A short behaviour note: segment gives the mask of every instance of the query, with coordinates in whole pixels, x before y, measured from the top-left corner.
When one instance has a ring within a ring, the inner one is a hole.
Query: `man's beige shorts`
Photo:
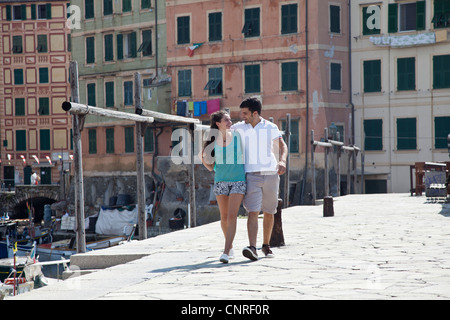
[[[278,201],[279,182],[280,180],[278,173],[272,174],[248,173],[246,174],[247,184],[247,192],[244,198],[243,203],[244,208],[249,212],[258,212],[262,211],[271,214],[275,214],[277,209]]]

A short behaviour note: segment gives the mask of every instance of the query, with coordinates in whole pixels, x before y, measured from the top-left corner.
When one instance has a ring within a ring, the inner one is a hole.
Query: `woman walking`
[[[221,263],[228,263],[229,259],[234,257],[232,246],[236,231],[237,215],[246,190],[245,171],[244,167],[241,140],[238,132],[230,130],[232,123],[229,114],[223,111],[217,111],[211,115],[211,127],[209,137],[204,145],[203,149],[199,156],[207,169],[211,171],[215,170],[214,190],[219,208],[221,219],[221,227],[225,237],[225,246],[224,251],[220,258]]]

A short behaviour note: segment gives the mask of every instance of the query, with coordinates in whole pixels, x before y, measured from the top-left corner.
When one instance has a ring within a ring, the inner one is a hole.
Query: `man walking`
[[[240,106],[240,113],[242,121],[232,126],[232,128],[240,132],[241,137],[245,153],[245,157],[244,161],[247,181],[247,192],[242,203],[248,212],[248,220],[247,225],[249,241],[249,246],[243,249],[243,255],[251,260],[256,261],[258,258],[256,247],[258,228],[258,216],[261,210],[264,214],[263,223],[263,242],[262,251],[266,257],[274,257],[269,245],[274,222],[274,217],[277,207],[280,175],[284,174],[286,170],[287,147],[281,135],[277,126],[261,117],[262,104],[256,97],[244,99]]]

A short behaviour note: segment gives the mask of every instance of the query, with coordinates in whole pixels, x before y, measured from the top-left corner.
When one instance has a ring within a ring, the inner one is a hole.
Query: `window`
[[[260,92],[260,65],[246,65],[244,70],[245,76],[245,92],[248,93],[256,93]]]
[[[182,97],[185,96],[191,96],[192,92],[191,87],[191,70],[179,70],[178,73],[178,96]]]
[[[154,140],[153,129],[152,129],[148,127],[147,128],[145,131],[144,138],[144,152],[154,152]]]
[[[435,89],[450,88],[450,55],[443,55],[439,56],[433,56],[433,88]]]
[[[15,98],[15,116],[25,116],[25,98]]]
[[[290,4],[288,5],[283,5],[281,8],[281,34],[288,34],[297,33],[298,25],[298,9],[297,11],[298,5],[296,4]]]
[[[113,61],[114,57],[113,50],[113,36],[112,34],[108,34],[104,36],[104,51],[105,49],[104,56],[104,62]]]
[[[444,116],[442,117],[435,117],[435,121],[434,119],[435,125],[435,149],[447,149],[447,137],[449,133],[450,135],[450,116]]]
[[[26,151],[26,130],[17,130],[16,133],[16,151]]]
[[[26,4],[22,4],[24,5],[16,5],[12,7],[13,11],[12,12],[12,16],[13,20],[26,20]]]
[[[286,62],[281,64],[281,82],[282,80],[281,89],[283,91],[294,91],[298,90],[298,62]]]
[[[370,60],[368,61],[364,61],[363,65],[364,71],[364,92],[368,93],[373,92],[381,92],[381,60]]]
[[[103,15],[105,16],[114,14],[113,13],[113,5],[112,0],[103,0]]]
[[[342,68],[340,63],[330,63],[330,90],[332,90],[341,91],[342,87],[341,86],[341,70]]]
[[[13,41],[12,53],[17,54],[23,53],[23,47],[22,36],[14,36],[12,37]]]
[[[204,89],[209,91],[209,95],[221,95],[222,93],[222,68],[211,68],[208,70],[209,80],[207,84]]]
[[[122,12],[131,12],[132,10],[132,1],[130,0],[122,0]]]
[[[341,33],[340,18],[340,6],[334,5],[330,5],[329,9],[329,13],[330,17],[329,16],[330,26],[330,32],[332,33],[336,33],[340,34]]]
[[[397,59],[397,91],[410,90],[415,90],[415,58],[414,57],[410,58],[401,58]]]
[[[48,49],[47,46],[47,35],[37,35],[37,52],[42,53],[46,53]]]
[[[40,97],[39,100],[39,107],[38,111],[39,115],[49,115],[49,98],[47,97]]]
[[[134,128],[132,127],[125,127],[124,134],[125,132],[125,151],[126,153],[130,153],[134,152]]]
[[[362,7],[362,25],[363,35],[373,35],[380,34],[380,30],[379,21],[377,21],[376,17],[377,13],[372,10],[377,10],[379,14],[381,10],[380,6],[376,6],[379,10],[375,9],[375,6],[367,6],[369,7]]]
[[[87,37],[86,40],[86,64],[96,63],[95,62],[95,38],[93,37]]]
[[[151,56],[152,54],[152,31],[150,30],[145,30],[143,31],[142,32],[142,43],[138,50],[138,52],[142,52],[142,56]]]
[[[39,68],[39,83],[47,83],[49,82],[48,69],[49,68]]]
[[[115,102],[114,93],[115,92],[114,87],[114,82],[105,82],[105,103],[106,107],[114,107]]]
[[[382,150],[383,146],[382,137],[382,131],[383,123],[382,119],[374,119],[370,120],[364,120],[363,124],[364,128],[364,137],[365,135],[364,144],[364,150],[369,151],[378,151]]]
[[[117,39],[118,43],[117,42],[118,52],[118,59],[136,58],[137,56],[137,45],[136,32],[130,32],[132,33],[127,33],[118,35]]]
[[[85,19],[89,19],[94,18],[94,0],[85,0]]]
[[[397,121],[397,150],[417,150],[417,144],[416,140],[417,136],[416,127],[416,118],[398,118]]]
[[[41,129],[40,132],[40,150],[49,150],[51,149],[50,130],[46,129]]]
[[[88,140],[89,138],[88,144],[89,154],[96,154],[97,152],[97,142],[96,133],[97,133],[96,129],[90,129],[88,132]]]
[[[210,13],[208,17],[209,21],[209,41],[218,41],[222,40],[222,13],[220,12],[216,12],[214,13]]]
[[[445,28],[450,27],[450,0],[434,0],[434,15],[432,21],[434,28],[438,29],[439,28]]]
[[[114,128],[106,128],[105,132],[106,134],[106,153],[108,154],[112,154],[115,152],[114,143]]]
[[[394,33],[400,31],[404,31],[425,30],[425,1],[416,1],[418,2],[402,3],[398,4],[394,3],[389,4],[388,11],[388,33]]]
[[[38,4],[37,7],[37,15],[38,19],[50,19],[52,18],[51,9],[51,4],[49,3],[47,4]]]
[[[246,38],[253,37],[259,37],[260,35],[260,8],[252,8],[250,9],[245,9],[244,18],[244,26],[242,30],[242,32]]]
[[[290,152],[293,153],[298,153],[299,151],[299,121],[297,120],[291,120],[290,126],[291,124],[290,133],[291,133],[290,138]],[[286,121],[282,119],[281,124],[281,128],[283,131],[286,130]],[[284,135],[283,138],[286,143],[286,135]]]
[[[141,9],[150,9],[151,7],[151,0],[141,0]]]
[[[14,84],[17,85],[23,85],[24,83],[23,69],[14,69]]]
[[[131,81],[125,81],[124,84],[124,106],[128,106],[133,105],[133,82]]]
[[[190,17],[188,16],[184,16],[182,17],[178,17],[177,20],[177,44],[186,44],[190,43]]]
[[[90,106],[96,106],[96,87],[95,83],[90,83],[88,84],[87,85],[87,104]]]

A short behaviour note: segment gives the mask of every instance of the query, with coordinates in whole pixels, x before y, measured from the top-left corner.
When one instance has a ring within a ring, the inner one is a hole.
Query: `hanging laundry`
[[[194,116],[200,116],[201,114],[201,109],[200,102],[194,102]]]
[[[177,115],[182,116],[186,116],[186,102],[184,101],[179,102],[181,101],[177,102]]]
[[[193,111],[194,109],[194,103],[195,102],[192,101],[188,102],[188,109],[189,111]]]
[[[207,110],[208,114],[212,114],[213,113],[220,110],[220,99],[213,99],[215,100],[211,100],[207,101]]]
[[[207,101],[201,101],[200,104],[201,107],[200,110],[201,115],[206,114],[207,114]]]

